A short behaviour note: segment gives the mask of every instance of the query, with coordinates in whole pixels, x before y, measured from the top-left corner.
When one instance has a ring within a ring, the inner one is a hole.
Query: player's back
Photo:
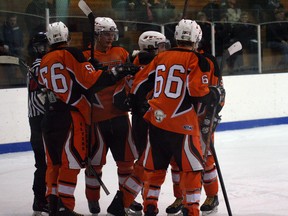
[[[201,97],[209,93],[208,83],[206,78],[209,74],[209,64],[205,58],[194,52],[184,49],[177,48],[158,54],[151,63],[143,69],[145,73],[152,73],[154,69],[155,82],[153,98],[149,102],[151,107],[148,111],[145,116],[146,119],[156,126],[169,131],[185,134],[192,134],[197,135],[199,134],[199,130],[196,113],[193,107],[192,100],[193,97]]]
[[[93,86],[101,75],[103,71],[95,71],[91,64],[87,62],[83,55],[81,51],[75,48],[66,47],[62,48],[56,49],[46,54],[42,59],[40,66],[40,75],[38,79],[39,83],[46,86],[46,88],[51,90],[56,97],[56,98],[70,106],[76,107],[82,114],[89,125],[90,121],[90,107],[88,99],[85,96],[87,89]]]

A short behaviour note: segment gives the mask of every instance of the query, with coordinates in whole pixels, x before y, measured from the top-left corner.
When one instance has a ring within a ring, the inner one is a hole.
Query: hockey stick
[[[94,48],[95,40],[94,31],[95,17],[92,11],[89,7],[84,0],[80,0],[78,4],[79,7],[86,16],[88,17],[90,25],[91,36],[90,41],[91,39],[91,58],[94,59]]]
[[[242,49],[242,44],[238,41],[237,41],[228,48],[228,49],[224,51],[221,62],[220,64],[218,81],[217,86],[220,86],[221,84],[223,67],[224,67],[224,64],[229,58],[231,56]],[[216,105],[213,110],[210,123],[209,128],[207,135],[206,146],[210,147],[209,146],[211,141],[211,136],[213,132],[213,121],[215,117],[216,113],[216,107],[217,109]],[[204,162],[206,162],[207,157],[209,148],[207,148],[205,149],[204,158]]]
[[[42,89],[40,84],[39,83],[37,78],[33,73],[30,66],[27,65],[25,61],[19,58],[18,59],[18,65],[22,66],[21,65],[25,67],[27,70],[32,79],[34,80],[40,90]]]
[[[220,75],[219,79],[223,78],[222,77],[222,73],[224,65],[224,63],[228,60],[230,56],[239,51],[242,49],[242,44],[238,41],[234,43],[233,43],[228,49],[224,51],[220,65]],[[220,84],[219,82],[218,85]]]
[[[94,46],[95,42],[94,31],[95,17],[92,11],[89,7],[84,0],[80,0],[78,4],[79,7],[88,18],[89,19],[91,34],[91,59],[94,60]],[[95,176],[101,186],[107,195],[111,194],[100,177],[93,167],[92,164],[91,158],[92,146],[91,142],[92,140],[92,134],[93,130],[92,129],[92,124],[89,128],[88,145],[88,151],[89,149],[87,164],[88,168],[88,172]],[[91,120],[93,120],[93,104],[92,99],[93,95],[92,95],[90,100],[91,106]]]
[[[213,125],[216,114],[217,107],[216,105],[213,109],[212,115],[210,120],[209,131],[207,136],[206,145],[204,156],[204,166],[205,164],[207,159],[209,148],[211,152],[215,161],[215,165],[217,170],[218,176],[222,190],[223,195],[225,202],[227,210],[229,216],[232,216],[232,213],[229,201],[221,171],[218,159],[214,145],[214,142],[211,142],[211,138],[213,131]],[[217,85],[220,86],[220,83],[222,79],[222,75],[223,67],[224,64],[228,59],[231,56],[242,49],[242,45],[241,43],[237,41],[228,48],[223,54],[222,59],[220,65],[218,83]]]
[[[182,19],[185,19],[186,17],[187,10],[188,4],[188,0],[185,0],[182,13]]]

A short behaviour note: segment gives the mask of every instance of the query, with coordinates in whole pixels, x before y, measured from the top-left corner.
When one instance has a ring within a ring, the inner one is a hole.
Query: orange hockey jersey
[[[92,65],[87,61],[80,50],[73,48],[65,47],[67,48],[62,48],[51,51],[42,58],[40,66],[40,75],[38,78],[39,83],[44,86],[48,89],[52,91],[57,98],[58,99],[63,102],[70,106],[77,108],[84,118],[86,123],[89,124],[91,123],[90,115],[91,117],[91,107],[89,101],[86,96],[87,90],[93,86],[102,74],[104,72],[101,70],[96,71]]]
[[[93,121],[96,122],[102,121],[116,117],[116,116],[127,115],[128,113],[119,109],[113,105],[113,97],[114,93],[118,91],[120,85],[124,85],[125,81],[123,80],[118,81],[115,85],[108,87],[96,93],[93,103]],[[109,69],[115,66],[126,62],[129,54],[124,48],[120,47],[112,47],[106,52],[101,52],[97,50],[94,51],[94,56],[105,68],[105,65]],[[83,53],[87,60],[91,55],[90,50],[88,50]]]
[[[149,102],[150,107],[144,116],[145,119],[157,127],[170,131],[183,134],[187,134],[199,136],[199,127],[196,112],[193,105],[195,98],[200,98],[207,95],[209,92],[209,87],[210,66],[206,59],[200,54],[185,49],[175,48],[170,50],[160,53],[155,57],[151,63],[142,69],[141,73],[136,74],[131,91],[136,97],[139,95],[146,95],[146,92],[154,88],[153,97]]]
[[[220,70],[219,66],[215,57],[212,55],[201,50],[198,52],[200,53],[206,58],[210,65],[210,69],[211,71],[209,79],[209,86],[216,86],[218,85],[223,86],[223,81]],[[199,121],[202,122],[206,115],[206,106],[200,103],[198,105],[198,109]],[[219,107],[218,110],[221,110],[224,105],[224,100],[219,106],[221,106],[221,108]]]

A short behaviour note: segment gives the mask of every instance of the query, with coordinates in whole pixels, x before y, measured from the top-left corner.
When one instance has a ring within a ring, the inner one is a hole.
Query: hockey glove
[[[131,108],[132,114],[135,115],[143,116],[150,107],[148,100],[144,99],[140,99],[133,94],[130,94],[129,97],[129,105]]]
[[[211,86],[209,87],[211,96],[210,106],[213,107],[220,105],[224,102],[226,93],[224,88],[221,86]],[[219,112],[218,110],[217,114]]]
[[[135,75],[140,69],[141,68],[131,63],[124,63],[126,64],[121,64],[116,66],[111,69],[112,74],[113,74],[117,81],[118,80],[119,80],[128,75]]]
[[[96,70],[103,69],[104,71],[103,64],[101,64],[98,60],[94,58],[90,58],[88,61],[92,64],[95,69]]]

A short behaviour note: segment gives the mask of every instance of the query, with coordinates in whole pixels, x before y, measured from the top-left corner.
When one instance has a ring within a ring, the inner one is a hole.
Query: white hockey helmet
[[[115,32],[115,40],[118,40],[119,35],[118,32],[117,26],[113,19],[112,19],[108,17],[98,17],[94,19],[96,20],[95,21],[94,30],[96,34],[97,35],[98,35],[102,32]]]
[[[166,36],[156,31],[147,31],[145,32],[144,32],[139,36],[138,43],[140,50],[151,49],[156,49],[158,48],[158,44],[167,42],[166,41]]]
[[[51,45],[62,42],[68,42],[70,39],[69,35],[69,31],[67,27],[63,22],[59,21],[60,22],[55,22],[51,24],[49,24],[48,29],[46,35],[48,39],[50,45]]]
[[[198,42],[199,34],[199,28],[201,29],[199,25],[193,20],[187,19],[182,19],[177,25],[175,29],[175,31],[174,38],[177,40],[187,41],[194,42]]]
[[[198,37],[196,43],[199,43],[202,39],[202,34],[203,36],[202,30],[200,26],[201,25],[196,24],[198,25],[197,31],[198,29]]]

